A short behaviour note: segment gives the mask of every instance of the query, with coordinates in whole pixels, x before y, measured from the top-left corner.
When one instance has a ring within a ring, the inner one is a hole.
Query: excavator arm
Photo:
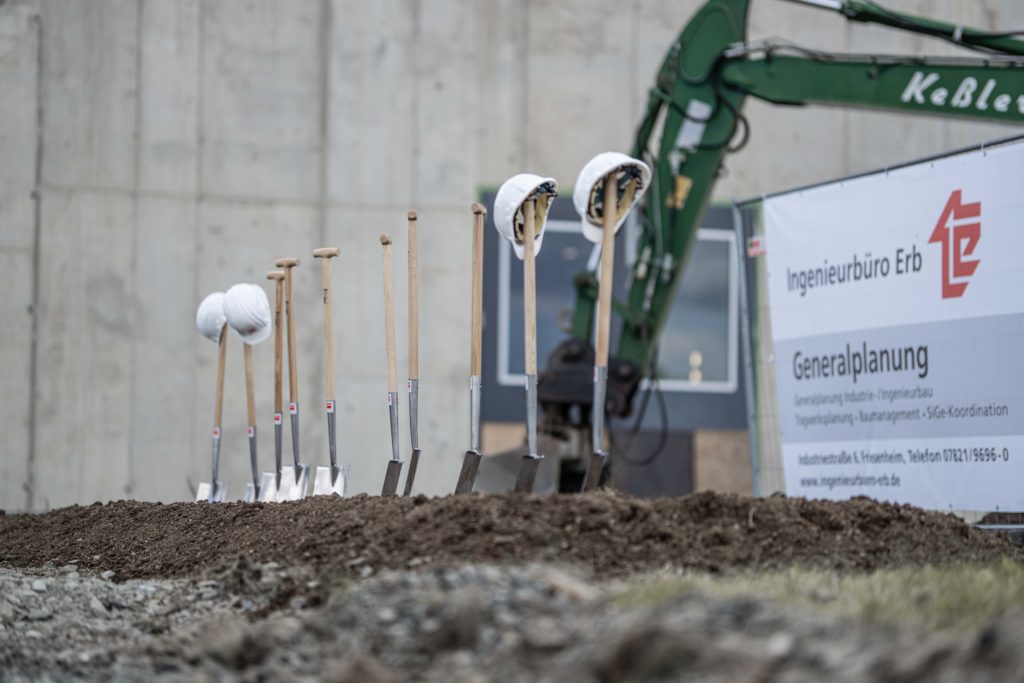
[[[742,109],[747,96],[782,105],[821,104],[1024,124],[1024,43],[1009,33],[993,33],[893,12],[873,3],[853,0],[791,0],[836,11],[850,20],[876,23],[939,38],[986,54],[983,58],[938,59],[917,57],[837,55],[786,44],[748,44],[746,34],[749,0],[710,0],[697,12],[672,45],[659,70],[631,153],[651,165],[654,176],[644,201],[637,257],[629,275],[627,299],[614,304],[622,324],[616,355],[610,362],[606,412],[616,416],[628,416],[639,381],[652,373],[657,346],[698,227],[726,154],[744,143],[749,133]],[[539,385],[545,431],[556,435],[570,429],[587,429],[591,406],[592,336],[597,285],[593,272],[576,276],[577,302],[573,313],[571,336],[550,355]]]

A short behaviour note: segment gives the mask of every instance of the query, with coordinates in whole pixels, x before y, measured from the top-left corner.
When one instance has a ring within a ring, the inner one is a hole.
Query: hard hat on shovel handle
[[[521,173],[510,178],[499,188],[494,204],[494,215],[495,225],[500,234],[512,244],[515,254],[521,261],[524,257],[524,228],[525,220],[522,207],[527,200],[536,200],[534,254],[539,253],[542,243],[551,201],[557,194],[557,182],[553,178],[527,173]]]
[[[639,202],[651,181],[651,170],[644,162],[617,152],[604,152],[591,159],[582,169],[575,184],[573,195],[574,206],[581,217],[582,231],[586,239],[597,244],[602,243],[604,210],[604,179],[612,173],[616,174],[617,196],[615,222],[615,233],[621,228],[631,209]]]

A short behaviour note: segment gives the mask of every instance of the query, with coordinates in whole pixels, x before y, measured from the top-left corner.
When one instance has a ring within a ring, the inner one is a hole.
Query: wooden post
[[[615,223],[617,211],[617,175],[613,172],[606,176],[604,184],[604,203],[602,243],[599,270],[599,285],[597,331],[595,365],[604,368],[608,367],[610,335],[611,301],[612,293],[615,239]]]
[[[484,236],[483,232],[486,209],[481,203],[473,203],[472,208],[474,218],[472,268],[471,353],[470,376],[480,376],[482,372],[482,350],[483,282]]]
[[[215,427],[220,428],[222,421],[225,369],[228,331],[228,325],[225,323],[221,331],[219,345],[216,385],[215,394],[214,423]],[[211,483],[216,486],[216,481]]]
[[[536,285],[534,245],[535,241],[535,200],[529,199],[523,205],[524,219],[524,316],[525,374],[530,375],[537,375],[536,328]]]
[[[386,235],[381,235],[380,240],[383,250],[383,264],[386,338],[386,349],[388,369],[388,393],[397,393],[396,353],[393,297],[391,239]]]
[[[417,213],[411,209],[408,213],[408,318],[409,349],[408,370],[410,380],[418,380],[419,368],[419,314],[418,279],[418,252]]]

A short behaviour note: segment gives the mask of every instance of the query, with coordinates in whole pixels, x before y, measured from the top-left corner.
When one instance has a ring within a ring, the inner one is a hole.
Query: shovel
[[[470,384],[470,449],[466,451],[455,491],[456,494],[472,493],[482,457],[480,445],[480,420],[482,373],[482,321],[483,259],[483,227],[486,210],[481,203],[473,203],[472,208],[474,219],[472,266]]]
[[[244,496],[244,502],[256,502],[260,494],[260,476],[258,468],[257,451],[257,433],[254,388],[252,346],[246,342],[244,346],[244,361],[246,388],[247,414],[248,420],[247,430],[249,445],[251,472],[253,480],[251,484],[247,484]],[[272,474],[268,474],[272,479]]]
[[[408,280],[409,374],[408,384],[409,404],[410,434],[412,451],[403,496],[411,495],[420,456],[418,437],[418,396],[419,392],[418,373],[419,366],[418,341],[419,322],[418,313],[418,256],[417,215],[415,211],[410,210],[407,215],[408,221]]]
[[[202,482],[198,485],[196,495],[196,502],[224,502],[227,494],[227,485],[218,479],[221,439],[221,426],[223,406],[223,392],[224,384],[227,335],[227,322],[221,324],[217,341],[219,348],[216,375],[216,381],[214,415],[214,422],[212,430],[212,476],[210,482]]]
[[[325,310],[326,381],[326,399],[325,403],[328,433],[330,467],[317,466],[315,475],[313,495],[345,494],[347,474],[344,468],[340,468],[337,463],[336,430],[336,410],[332,312],[333,302],[331,283],[331,266],[330,259],[340,255],[340,249],[324,247],[313,250],[314,258],[322,258],[323,272],[323,299]]]
[[[537,443],[537,362],[536,339],[536,284],[534,247],[536,219],[536,199],[529,198],[523,203],[524,223],[523,239],[524,243],[523,275],[524,287],[524,336],[527,407],[527,421],[528,453],[523,456],[514,489],[517,492],[532,493],[537,472],[542,456],[538,454]]]
[[[273,415],[275,458],[275,471],[269,479],[265,476],[261,477],[259,502],[274,502],[278,500],[283,464],[283,451],[282,376],[283,372],[282,361],[282,328],[283,288],[284,272],[277,270],[267,272],[266,278],[275,282],[274,339],[274,411]]]
[[[599,269],[599,291],[597,313],[597,326],[592,413],[592,452],[582,487],[585,492],[598,487],[608,457],[603,445],[605,405],[608,367],[612,285],[614,257],[617,195],[617,174],[613,172],[605,176],[603,192],[603,227],[601,253]]]
[[[383,250],[386,349],[388,368],[388,392],[387,397],[391,434],[392,456],[388,463],[382,493],[386,496],[396,495],[403,462],[400,459],[397,380],[393,297],[391,239],[386,235],[381,235],[380,240]]]
[[[287,335],[289,378],[289,407],[291,430],[291,437],[294,465],[282,466],[280,486],[278,492],[278,501],[298,500],[305,497],[309,488],[310,467],[301,463],[300,448],[297,359],[295,335],[295,321],[292,278],[292,269],[300,264],[299,258],[282,258],[275,261],[275,266],[285,269],[285,303],[287,323]]]

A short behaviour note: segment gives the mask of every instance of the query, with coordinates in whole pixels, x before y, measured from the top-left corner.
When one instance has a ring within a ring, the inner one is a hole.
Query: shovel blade
[[[259,492],[257,498],[257,502],[277,502],[277,486],[276,477],[273,472],[261,472]]]
[[[227,485],[222,482],[218,482],[214,485],[208,482],[202,482],[198,485],[195,502],[221,503],[225,502],[227,493]]]
[[[526,493],[532,493],[539,466],[544,456],[528,454],[523,456],[514,489],[515,492]]]
[[[582,491],[592,491],[599,487],[607,459],[607,454],[599,451],[594,451],[591,456],[582,487]]]
[[[309,488],[310,470],[310,466],[303,464],[297,467],[293,466],[285,466],[282,468],[280,488],[278,489],[277,502],[300,500],[306,496]]]
[[[389,460],[381,496],[392,496],[396,495],[402,467],[402,462],[398,460]]]
[[[421,452],[418,448],[414,448],[412,453],[406,478],[403,496],[410,496],[412,492],[415,477]]]
[[[315,474],[313,492],[313,496],[322,495],[332,495],[344,496],[347,490],[348,466],[344,466],[340,467],[337,476],[332,476],[332,468],[327,466],[317,466]]]
[[[247,503],[255,503],[258,495],[255,485],[251,483],[247,483],[245,491],[243,497],[243,501]]]
[[[482,454],[474,450],[470,450],[465,453],[462,467],[455,491],[455,495],[467,494],[472,492],[476,479],[482,457]]]

